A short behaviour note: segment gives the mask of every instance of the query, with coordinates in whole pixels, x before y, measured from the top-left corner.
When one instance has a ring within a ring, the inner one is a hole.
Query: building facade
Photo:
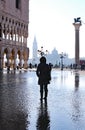
[[[16,69],[17,64],[16,63],[17,57],[19,61],[18,64],[21,69],[22,67],[27,68],[28,66],[27,61],[28,63],[29,53],[29,48],[27,46],[28,31],[29,15],[29,0],[0,0],[0,70],[4,70],[2,69],[7,66],[8,68],[9,66],[12,67],[14,69]],[[6,59],[6,63],[5,61]]]

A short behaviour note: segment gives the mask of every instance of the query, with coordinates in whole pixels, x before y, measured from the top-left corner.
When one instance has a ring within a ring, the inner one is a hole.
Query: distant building
[[[52,66],[59,66],[61,64],[61,60],[60,55],[56,49],[57,48],[54,48],[51,53],[45,54],[46,60],[47,58],[47,63],[50,63],[54,65]],[[32,55],[33,55],[32,59],[29,60],[29,64],[32,63],[32,65],[38,64],[39,62],[39,58],[41,57],[38,57],[38,46],[37,42],[36,37],[34,37],[33,46],[32,51],[33,49]],[[69,65],[74,64],[74,59],[69,59],[67,53],[63,59],[63,62],[64,66],[68,66]]]
[[[51,53],[46,56],[48,64],[49,63],[52,63],[55,67],[56,64],[59,65],[60,59],[58,52],[55,47],[52,51],[52,53]]]
[[[36,64],[37,62],[38,57],[37,56],[38,52],[38,48],[36,38],[35,36],[34,39],[32,49],[33,50],[32,54],[33,56],[32,57],[33,61],[32,59],[32,64]]]

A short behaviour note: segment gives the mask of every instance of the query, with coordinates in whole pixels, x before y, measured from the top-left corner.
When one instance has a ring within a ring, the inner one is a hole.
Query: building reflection
[[[45,102],[41,101],[38,115],[37,123],[36,128],[37,126],[37,130],[50,130],[50,117],[48,112],[47,101],[48,100],[43,101]]]
[[[22,92],[22,95],[20,94],[22,90],[22,88],[18,87],[19,84],[15,81],[17,81],[17,77],[14,75],[8,74],[6,75],[2,74],[0,78],[0,130],[27,130],[28,124],[29,126],[28,116],[28,112],[25,107],[26,106],[25,104],[24,95]],[[20,98],[24,97],[23,98],[23,99]]]

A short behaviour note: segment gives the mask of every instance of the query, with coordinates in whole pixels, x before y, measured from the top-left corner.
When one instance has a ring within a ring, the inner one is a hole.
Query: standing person
[[[51,70],[49,66],[46,62],[46,59],[43,55],[40,59],[40,63],[38,64],[36,73],[38,77],[38,83],[40,86],[40,87],[41,101],[43,98],[43,93],[44,95],[44,99],[47,99],[48,89],[47,87],[50,82],[51,78],[51,72],[50,74]]]

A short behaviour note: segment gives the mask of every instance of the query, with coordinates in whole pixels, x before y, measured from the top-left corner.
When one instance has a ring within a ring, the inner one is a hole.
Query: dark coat
[[[37,68],[37,69],[36,73],[39,79],[38,80],[38,84],[40,85],[44,84],[42,85],[49,84],[51,79],[51,75],[50,72],[51,74],[50,70],[51,72],[49,65],[45,63],[40,63]]]

